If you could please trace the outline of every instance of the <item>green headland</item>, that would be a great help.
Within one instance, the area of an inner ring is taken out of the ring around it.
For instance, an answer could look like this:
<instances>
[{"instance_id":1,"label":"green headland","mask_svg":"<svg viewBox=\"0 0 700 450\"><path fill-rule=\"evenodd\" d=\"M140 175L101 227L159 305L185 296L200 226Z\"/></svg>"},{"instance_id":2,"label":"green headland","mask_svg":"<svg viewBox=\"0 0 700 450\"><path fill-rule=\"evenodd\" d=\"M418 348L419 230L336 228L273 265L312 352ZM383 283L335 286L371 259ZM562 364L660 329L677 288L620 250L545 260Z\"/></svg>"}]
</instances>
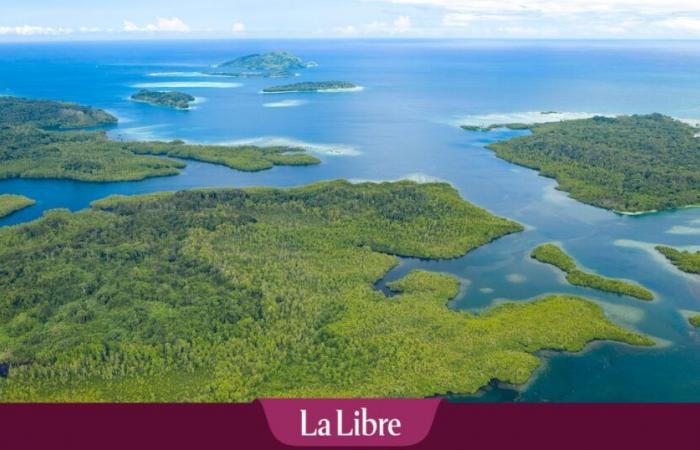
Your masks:
<instances>
[{"instance_id":1,"label":"green headland","mask_svg":"<svg viewBox=\"0 0 700 450\"><path fill-rule=\"evenodd\" d=\"M696 252L684 251L678 250L671 247L663 246L657 246L655 249L665 256L671 263L684 272L696 274L700 274L700 251Z\"/></svg>"},{"instance_id":2,"label":"green headland","mask_svg":"<svg viewBox=\"0 0 700 450\"><path fill-rule=\"evenodd\" d=\"M559 184L558 189L569 192L572 197L582 202L612 210L631 213L676 208L700 204L700 140L696 136L699 130L673 118L658 114L622 116L614 118L604 117L531 125L516 125L531 128L532 134L488 145L498 157L539 171L544 176L555 178Z\"/></svg>"},{"instance_id":3,"label":"green headland","mask_svg":"<svg viewBox=\"0 0 700 450\"><path fill-rule=\"evenodd\" d=\"M5 217L13 213L33 205L36 203L33 199L20 195L4 194L0 194L0 218Z\"/></svg>"},{"instance_id":4,"label":"green headland","mask_svg":"<svg viewBox=\"0 0 700 450\"><path fill-rule=\"evenodd\" d=\"M541 245L532 251L531 257L541 262L555 266L565 272L567 281L574 285L596 289L601 291L634 297L642 300L651 301L654 297L652 292L643 287L633 283L625 281L607 278L596 274L586 272L579 269L575 261L558 246L550 243Z\"/></svg>"},{"instance_id":5,"label":"green headland","mask_svg":"<svg viewBox=\"0 0 700 450\"><path fill-rule=\"evenodd\" d=\"M151 155L163 155L222 164L237 170L254 171L269 169L275 165L307 165L320 163L319 159L296 147L260 147L248 145L238 146L196 145L186 144L181 141L163 142L117 141L108 138L104 131L57 130L68 128L76 128L78 123L88 126L116 123L116 119L103 111L77 105L72 105L82 116L78 122L74 113L59 113L55 118L53 112L67 110L63 103L47 101L34 101L9 97L0 97L0 116L3 122L0 126L0 178L59 178L100 182L138 180L150 177L176 175L185 163Z\"/></svg>"},{"instance_id":6,"label":"green headland","mask_svg":"<svg viewBox=\"0 0 700 450\"><path fill-rule=\"evenodd\" d=\"M95 127L116 124L118 119L112 115L102 110L73 103L49 100L39 100L8 96L0 96L0 127L16 125L30 125L50 129L62 129Z\"/></svg>"}]
</instances>

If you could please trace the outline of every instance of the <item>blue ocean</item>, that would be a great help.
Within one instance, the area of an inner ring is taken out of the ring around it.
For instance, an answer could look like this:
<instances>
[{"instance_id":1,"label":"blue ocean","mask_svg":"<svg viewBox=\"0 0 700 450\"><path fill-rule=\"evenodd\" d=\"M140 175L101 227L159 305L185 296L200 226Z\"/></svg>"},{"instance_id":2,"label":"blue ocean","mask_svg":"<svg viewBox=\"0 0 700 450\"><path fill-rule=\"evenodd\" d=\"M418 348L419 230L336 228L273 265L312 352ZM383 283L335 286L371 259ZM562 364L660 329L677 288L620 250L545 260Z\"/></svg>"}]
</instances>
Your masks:
<instances>
[{"instance_id":1,"label":"blue ocean","mask_svg":"<svg viewBox=\"0 0 700 450\"><path fill-rule=\"evenodd\" d=\"M286 143L304 146L323 160L319 166L279 167L256 173L240 172L221 166L190 161L181 175L134 182L106 183L17 179L0 181L0 193L17 193L36 199L38 204L0 220L3 227L33 220L52 208L84 209L94 200L113 194L134 194L204 187L295 186L326 179L447 181L466 199L494 213L524 223L527 231L506 237L452 261L425 261L406 259L386 277L391 280L416 267L451 273L462 279L463 290L450 307L477 312L503 301L528 301L544 294L560 292L585 296L599 303L613 321L656 338L655 348L641 348L596 341L579 354L542 353L543 366L525 386L491 385L475 396L451 398L456 401L700 401L700 338L685 317L700 312L700 277L679 272L652 249L659 243L692 249L700 247L700 208L630 216L621 215L577 202L556 189L555 181L497 158L484 145L524 132L516 131L467 132L458 125L525 121L553 110L568 118L596 114L663 113L677 118L700 121L700 46L697 42L605 41L304 40L200 41L0 44L0 94L73 101L109 110L121 120L109 133L115 139L163 140L180 139L197 143ZM555 268L532 261L528 255L537 244L554 241L562 245L584 268L606 276L634 280L654 291L657 300L649 303L569 285ZM236 78L205 75L211 66L242 55L282 49L319 64L293 79ZM191 111L168 110L128 100L130 95L141 88L184 90L198 99ZM355 92L262 94L262 88L287 82L345 80L363 87Z\"/></svg>"}]
</instances>

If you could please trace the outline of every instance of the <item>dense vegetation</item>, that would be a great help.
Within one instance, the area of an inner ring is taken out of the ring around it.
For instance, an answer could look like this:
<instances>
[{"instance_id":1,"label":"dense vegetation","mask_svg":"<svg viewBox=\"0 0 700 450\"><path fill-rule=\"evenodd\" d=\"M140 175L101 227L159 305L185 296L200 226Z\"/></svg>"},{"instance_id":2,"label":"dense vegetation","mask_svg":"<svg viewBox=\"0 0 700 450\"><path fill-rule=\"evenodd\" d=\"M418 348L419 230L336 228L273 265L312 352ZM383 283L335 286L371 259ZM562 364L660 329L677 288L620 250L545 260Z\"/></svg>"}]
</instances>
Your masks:
<instances>
[{"instance_id":1,"label":"dense vegetation","mask_svg":"<svg viewBox=\"0 0 700 450\"><path fill-rule=\"evenodd\" d=\"M499 157L518 164L539 170L542 175L556 178L560 189L568 192L576 199L600 207L628 212L665 209L700 204L700 140L694 136L698 130L684 123L659 114L622 116L616 118L596 117L587 119L532 125L532 134L488 145Z\"/></svg>"},{"instance_id":2,"label":"dense vegetation","mask_svg":"<svg viewBox=\"0 0 700 450\"><path fill-rule=\"evenodd\" d=\"M406 182L356 185L339 181L286 190L266 188L186 192L106 199L79 213L55 210L36 222L0 230L0 363L9 368L8 377L0 380L0 399L7 401L247 401L258 397L421 396L447 392L473 392L494 377L516 383L524 382L539 363L534 353L542 348L576 351L593 339L609 339L648 346L651 341L608 322L600 308L580 298L555 296L524 304L506 304L479 316L449 310L445 303L458 292L458 281L446 275L416 271L389 286L400 294L389 298L372 286L398 261L392 254L437 258L451 258L522 227L464 202L450 185Z\"/></svg>"},{"instance_id":3,"label":"dense vegetation","mask_svg":"<svg viewBox=\"0 0 700 450\"><path fill-rule=\"evenodd\" d=\"M264 88L262 92L267 93L303 92L317 92L321 91L344 90L354 89L358 87L352 83L341 81L327 81L325 82L303 82Z\"/></svg>"},{"instance_id":4,"label":"dense vegetation","mask_svg":"<svg viewBox=\"0 0 700 450\"><path fill-rule=\"evenodd\" d=\"M693 326L696 327L700 328L700 315L696 315L688 318L689 323Z\"/></svg>"},{"instance_id":5,"label":"dense vegetation","mask_svg":"<svg viewBox=\"0 0 700 450\"><path fill-rule=\"evenodd\" d=\"M190 103L196 100L194 97L186 93L174 91L155 91L143 89L132 95L130 99L137 101L144 102L155 105L179 109L189 109Z\"/></svg>"},{"instance_id":6,"label":"dense vegetation","mask_svg":"<svg viewBox=\"0 0 700 450\"><path fill-rule=\"evenodd\" d=\"M607 292L631 296L643 300L651 301L654 297L652 292L638 285L625 281L607 278L599 275L586 272L579 270L574 260L560 248L553 244L544 244L532 250L531 257L541 262L553 265L565 272L567 281L574 285L596 289Z\"/></svg>"},{"instance_id":7,"label":"dense vegetation","mask_svg":"<svg viewBox=\"0 0 700 450\"><path fill-rule=\"evenodd\" d=\"M244 171L257 171L269 169L276 165L302 166L319 164L320 160L306 152L303 148L286 146L274 146L262 147L250 145L229 146L215 145L194 145L186 144L180 141L160 142L130 143L128 148L135 153L157 155L165 155L173 157L189 159L225 165L231 168Z\"/></svg>"},{"instance_id":8,"label":"dense vegetation","mask_svg":"<svg viewBox=\"0 0 700 450\"><path fill-rule=\"evenodd\" d=\"M176 175L185 164L177 161L145 155L165 155L221 164L239 170L254 171L268 169L276 165L304 165L317 164L321 161L300 148L274 146L270 147L242 146L188 145L181 141L157 142L114 141L109 139L103 131L59 131L42 127L61 128L73 128L79 125L96 125L102 118L103 112L78 105L68 105L83 114L78 121L76 114L62 113L62 103L11 98L0 111L0 166L0 178L62 178L86 181L116 181L139 180L147 177ZM23 119L29 124L20 124ZM0 97L0 103L7 99ZM112 123L104 119L102 123Z\"/></svg>"},{"instance_id":9,"label":"dense vegetation","mask_svg":"<svg viewBox=\"0 0 700 450\"><path fill-rule=\"evenodd\" d=\"M78 104L48 100L38 100L7 96L0 96L0 127L15 125L32 125L44 128L59 128L63 129L93 127L117 123L117 118L102 110Z\"/></svg>"},{"instance_id":10,"label":"dense vegetation","mask_svg":"<svg viewBox=\"0 0 700 450\"><path fill-rule=\"evenodd\" d=\"M277 51L261 54L254 54L243 56L227 62L218 65L215 74L235 76L260 76L264 77L285 76L293 75L293 71L311 67L316 64L312 62L305 62L300 58L290 53Z\"/></svg>"},{"instance_id":11,"label":"dense vegetation","mask_svg":"<svg viewBox=\"0 0 700 450\"><path fill-rule=\"evenodd\" d=\"M133 143L110 141L103 132L69 131L48 131L29 126L21 127L0 128L0 178L62 178L86 181L112 181L135 180L156 176L175 175L184 164L180 162L154 157L136 155L130 149Z\"/></svg>"},{"instance_id":12,"label":"dense vegetation","mask_svg":"<svg viewBox=\"0 0 700 450\"><path fill-rule=\"evenodd\" d=\"M476 125L462 125L461 128L467 131L489 131L501 128L505 128L513 130L526 130L530 129L534 126L530 124L518 123L506 123L502 124L493 124L484 126Z\"/></svg>"},{"instance_id":13,"label":"dense vegetation","mask_svg":"<svg viewBox=\"0 0 700 450\"><path fill-rule=\"evenodd\" d=\"M656 249L661 253L673 264L681 270L689 273L700 274L700 251L694 253L689 251L680 251L671 247L661 246L657 246Z\"/></svg>"},{"instance_id":14,"label":"dense vegetation","mask_svg":"<svg viewBox=\"0 0 700 450\"><path fill-rule=\"evenodd\" d=\"M24 196L18 195L4 194L0 194L0 218L7 216L15 212L35 204L36 202L33 200Z\"/></svg>"}]
</instances>

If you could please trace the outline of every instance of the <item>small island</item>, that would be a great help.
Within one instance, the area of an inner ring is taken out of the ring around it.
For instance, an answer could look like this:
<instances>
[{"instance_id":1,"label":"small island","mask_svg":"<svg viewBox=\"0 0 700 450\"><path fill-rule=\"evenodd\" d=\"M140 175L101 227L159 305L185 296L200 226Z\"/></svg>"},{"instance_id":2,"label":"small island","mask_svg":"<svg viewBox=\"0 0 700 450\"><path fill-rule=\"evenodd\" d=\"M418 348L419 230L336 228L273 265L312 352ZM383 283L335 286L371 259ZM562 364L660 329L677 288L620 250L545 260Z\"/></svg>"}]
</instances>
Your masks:
<instances>
[{"instance_id":1,"label":"small island","mask_svg":"<svg viewBox=\"0 0 700 450\"><path fill-rule=\"evenodd\" d=\"M558 246L550 243L551 244L544 244L534 249L531 254L532 258L540 262L552 265L560 269L566 273L566 280L570 283L577 286L593 288L601 291L630 296L642 300L649 301L653 300L654 296L652 292L639 285L625 281L607 278L596 274L585 272L579 269L575 261Z\"/></svg>"},{"instance_id":2,"label":"small island","mask_svg":"<svg viewBox=\"0 0 700 450\"><path fill-rule=\"evenodd\" d=\"M659 114L614 117L597 116L593 118L529 125L532 134L494 143L486 146L502 159L537 170L544 176L555 178L559 184L558 189L569 192L572 197L585 203L623 213L636 213L700 205L700 140L696 136L698 129L678 120Z\"/></svg>"},{"instance_id":3,"label":"small island","mask_svg":"<svg viewBox=\"0 0 700 450\"><path fill-rule=\"evenodd\" d=\"M286 77L294 75L294 71L316 66L315 62L305 62L299 57L288 52L278 51L260 54L252 54L240 57L223 63L216 66L216 70L210 73L214 75L244 77Z\"/></svg>"},{"instance_id":4,"label":"small island","mask_svg":"<svg viewBox=\"0 0 700 450\"><path fill-rule=\"evenodd\" d=\"M189 109L190 103L195 101L196 98L186 93L174 91L155 91L143 89L131 96L131 100L148 103L154 105L173 108L183 110Z\"/></svg>"},{"instance_id":5,"label":"small island","mask_svg":"<svg viewBox=\"0 0 700 450\"><path fill-rule=\"evenodd\" d=\"M679 269L685 272L693 274L700 274L700 251L694 253L689 251L682 251L666 246L655 246L656 250L662 254L674 265Z\"/></svg>"},{"instance_id":6,"label":"small island","mask_svg":"<svg viewBox=\"0 0 700 450\"><path fill-rule=\"evenodd\" d=\"M61 103L54 105L49 101L36 102L13 98L5 98L5 106L0 111L4 125L0 128L0 178L51 178L98 182L131 181L152 177L177 175L186 164L181 161L157 157L161 155L221 164L237 170L254 171L269 169L276 165L292 165L297 166L319 164L320 160L301 148L279 146L261 147L249 145L234 146L185 144L181 141L163 142L117 141L110 139L104 131L61 130L67 128L76 128L75 114L65 114L54 117L43 111L53 111L63 107ZM77 111L88 111L94 119L89 123L114 123L110 120L96 121L106 116L103 111L72 104ZM28 105L36 105L40 111L35 111ZM51 124L46 129L36 124ZM28 117L33 119L28 123L23 120Z\"/></svg>"},{"instance_id":7,"label":"small island","mask_svg":"<svg viewBox=\"0 0 700 450\"><path fill-rule=\"evenodd\" d=\"M0 273L0 292L12 292L0 315L1 363L10 368L7 377L0 377L0 401L179 401L246 402L262 397L422 397L451 392L473 393L494 379L523 384L542 363L536 354L543 349L579 351L592 341L604 339L636 345L654 345L651 339L613 324L596 303L569 295L549 295L530 302L509 302L477 314L449 309L446 303L460 292L460 280L444 274L415 269L387 286L397 294L390 299L373 285L398 263L397 255L425 258L453 258L523 228L467 202L447 183L386 182L353 184L346 181L333 181L293 188L210 189L106 198L79 212L55 210L28 224L0 229Z\"/></svg>"},{"instance_id":8,"label":"small island","mask_svg":"<svg viewBox=\"0 0 700 450\"><path fill-rule=\"evenodd\" d=\"M700 328L700 315L695 315L690 317L689 316L688 320L691 325L697 328Z\"/></svg>"},{"instance_id":9,"label":"small island","mask_svg":"<svg viewBox=\"0 0 700 450\"><path fill-rule=\"evenodd\" d=\"M34 200L24 196L19 195L5 194L0 194L0 218L6 217L13 213L33 205L36 203Z\"/></svg>"},{"instance_id":10,"label":"small island","mask_svg":"<svg viewBox=\"0 0 700 450\"><path fill-rule=\"evenodd\" d=\"M265 88L261 91L266 94L289 93L324 92L339 92L359 90L359 87L352 83L341 81L327 81L323 82L302 82Z\"/></svg>"}]
</instances>

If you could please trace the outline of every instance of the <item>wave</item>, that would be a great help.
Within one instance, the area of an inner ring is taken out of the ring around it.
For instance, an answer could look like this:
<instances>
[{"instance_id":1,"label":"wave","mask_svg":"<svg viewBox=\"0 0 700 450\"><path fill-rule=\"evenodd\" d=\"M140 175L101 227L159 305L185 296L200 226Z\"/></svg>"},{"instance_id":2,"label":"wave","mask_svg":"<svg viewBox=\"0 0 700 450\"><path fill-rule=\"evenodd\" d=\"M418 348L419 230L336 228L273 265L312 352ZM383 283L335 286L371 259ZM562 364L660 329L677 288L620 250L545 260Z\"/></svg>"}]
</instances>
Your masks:
<instances>
[{"instance_id":1,"label":"wave","mask_svg":"<svg viewBox=\"0 0 700 450\"><path fill-rule=\"evenodd\" d=\"M237 88L243 86L241 83L221 82L195 82L178 81L174 82L153 82L132 84L132 87L137 88Z\"/></svg>"},{"instance_id":2,"label":"wave","mask_svg":"<svg viewBox=\"0 0 700 450\"><path fill-rule=\"evenodd\" d=\"M302 100L281 100L283 101L264 103L263 106L269 108L282 108L300 106L309 102Z\"/></svg>"}]
</instances>

